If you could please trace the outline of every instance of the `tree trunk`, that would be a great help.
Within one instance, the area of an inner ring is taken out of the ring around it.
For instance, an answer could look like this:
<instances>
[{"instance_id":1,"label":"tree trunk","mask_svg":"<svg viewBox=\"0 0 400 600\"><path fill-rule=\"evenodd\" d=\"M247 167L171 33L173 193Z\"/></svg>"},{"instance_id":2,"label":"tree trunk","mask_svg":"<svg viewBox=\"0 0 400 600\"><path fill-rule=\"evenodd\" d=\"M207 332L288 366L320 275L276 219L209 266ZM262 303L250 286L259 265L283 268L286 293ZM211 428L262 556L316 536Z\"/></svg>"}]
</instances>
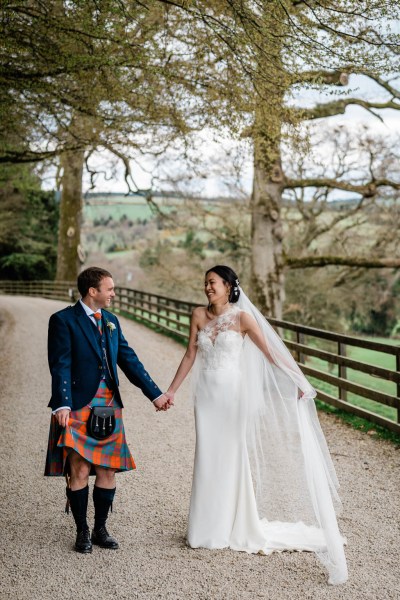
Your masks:
<instances>
[{"instance_id":1,"label":"tree trunk","mask_svg":"<svg viewBox=\"0 0 400 600\"><path fill-rule=\"evenodd\" d=\"M61 156L60 160L63 171L61 182L62 191L61 195L59 228L58 241L58 249L56 281L75 281L78 274L80 261L79 259L82 205L82 180L84 160L84 150L79 150L72 152L67 152Z\"/></svg>"},{"instance_id":2,"label":"tree trunk","mask_svg":"<svg viewBox=\"0 0 400 600\"><path fill-rule=\"evenodd\" d=\"M281 318L284 298L284 280L282 247L283 229L281 217L281 208L284 178L282 173L281 154L282 124L287 118L284 99L289 83L289 79L282 63L282 41L284 37L283 24L287 16L280 4L271 5L262 12L262 29L260 37L257 41L259 49L258 60L258 75L255 83L258 93L255 102L253 132L254 156L254 174L251 204L251 292L254 302L265 315Z\"/></svg>"},{"instance_id":3,"label":"tree trunk","mask_svg":"<svg viewBox=\"0 0 400 600\"><path fill-rule=\"evenodd\" d=\"M266 315L281 318L282 314L282 306L284 299L284 282L282 248L281 196L282 190L281 185L273 181L270 174L259 159L255 148L254 169L254 177L251 214L252 222L251 230L252 234L251 245L252 253L251 290L253 299L258 308ZM277 173L282 171L278 162L275 167Z\"/></svg>"},{"instance_id":4,"label":"tree trunk","mask_svg":"<svg viewBox=\"0 0 400 600\"><path fill-rule=\"evenodd\" d=\"M281 216L281 204L283 188L283 177L280 153L282 106L279 101L284 99L279 92L271 90L273 100L266 106L257 107L255 117L254 138L254 175L251 205L251 293L254 302L265 315L281 318L284 298L284 282L282 244L283 232Z\"/></svg>"}]
</instances>

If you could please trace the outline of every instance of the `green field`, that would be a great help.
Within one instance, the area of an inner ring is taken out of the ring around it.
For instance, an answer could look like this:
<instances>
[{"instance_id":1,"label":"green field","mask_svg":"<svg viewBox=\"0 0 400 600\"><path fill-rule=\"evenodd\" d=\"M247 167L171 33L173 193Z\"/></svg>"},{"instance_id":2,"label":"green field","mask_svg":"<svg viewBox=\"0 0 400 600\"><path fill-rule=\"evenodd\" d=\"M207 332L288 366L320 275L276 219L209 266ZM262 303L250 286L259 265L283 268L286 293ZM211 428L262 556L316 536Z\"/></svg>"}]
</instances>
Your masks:
<instances>
[{"instance_id":1,"label":"green field","mask_svg":"<svg viewBox=\"0 0 400 600\"><path fill-rule=\"evenodd\" d=\"M135 223L139 221L145 220L149 221L155 217L156 213L144 197L134 196L125 196L121 194L116 197L107 198L107 196L95 198L89 197L84 200L83 217L85 222L90 223L104 219L111 219L116 222L124 218ZM155 201L163 213L167 214L177 209L177 205L165 199L157 198Z\"/></svg>"},{"instance_id":2,"label":"green field","mask_svg":"<svg viewBox=\"0 0 400 600\"><path fill-rule=\"evenodd\" d=\"M145 219L150 220L154 215L149 206L146 202L142 203L135 203L119 204L107 204L103 205L91 204L85 204L83 214L85 221L93 222L100 219L106 219L110 217L115 221L120 221L125 215L128 220L135 222L139 219L141 220Z\"/></svg>"},{"instance_id":3,"label":"green field","mask_svg":"<svg viewBox=\"0 0 400 600\"><path fill-rule=\"evenodd\" d=\"M391 370L395 370L396 366L396 361L395 356L372 350L349 346L347 348L347 357L368 364L385 368ZM397 388L395 383L353 369L347 368L347 379L352 382L392 396L396 396ZM347 392L347 399L348 403L363 408L393 421L397 421L397 409L385 405L350 392ZM338 375L338 367L316 357L306 357L306 364L311 367L333 375ZM316 388L326 393L337 397L338 392L338 388L326 382L318 380L315 378L309 378ZM397 346L399 345L398 341L381 338L377 339L372 340ZM333 352L336 352L337 347L336 343L331 343L331 347L327 347L329 343L323 342L323 349ZM319 348L321 343L315 342L313 346Z\"/></svg>"}]
</instances>

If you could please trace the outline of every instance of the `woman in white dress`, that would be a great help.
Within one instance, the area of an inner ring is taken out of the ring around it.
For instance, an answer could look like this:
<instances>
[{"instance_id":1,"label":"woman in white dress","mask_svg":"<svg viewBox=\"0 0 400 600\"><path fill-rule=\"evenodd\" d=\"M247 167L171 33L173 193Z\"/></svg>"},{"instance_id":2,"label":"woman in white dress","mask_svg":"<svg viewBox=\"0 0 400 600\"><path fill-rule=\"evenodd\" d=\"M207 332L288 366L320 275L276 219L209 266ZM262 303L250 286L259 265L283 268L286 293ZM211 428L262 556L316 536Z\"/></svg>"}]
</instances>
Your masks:
<instances>
[{"instance_id":1,"label":"woman in white dress","mask_svg":"<svg viewBox=\"0 0 400 600\"><path fill-rule=\"evenodd\" d=\"M328 583L339 584L347 580L347 569L343 546L345 542L338 529L335 510L340 507L337 478L318 419L313 398L316 393L277 334L240 288L237 276L229 267L219 265L206 272L205 290L209 306L194 309L191 320L188 348L168 390L171 400L193 365L193 392L196 428L196 446L187 540L192 548L229 548L250 553L270 554L275 551L294 550L314 551L328 571Z\"/></svg>"}]
</instances>

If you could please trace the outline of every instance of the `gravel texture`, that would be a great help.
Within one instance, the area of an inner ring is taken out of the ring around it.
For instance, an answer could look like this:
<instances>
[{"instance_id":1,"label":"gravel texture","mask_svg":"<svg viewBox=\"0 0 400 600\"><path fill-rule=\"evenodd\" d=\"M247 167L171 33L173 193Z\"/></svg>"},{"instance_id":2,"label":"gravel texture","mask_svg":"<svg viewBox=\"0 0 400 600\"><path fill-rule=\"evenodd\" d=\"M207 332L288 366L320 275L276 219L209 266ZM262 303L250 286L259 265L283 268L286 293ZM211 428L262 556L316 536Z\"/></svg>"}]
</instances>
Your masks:
<instances>
[{"instance_id":1,"label":"gravel texture","mask_svg":"<svg viewBox=\"0 0 400 600\"><path fill-rule=\"evenodd\" d=\"M46 408L49 399L50 383L46 353L47 322L50 314L64 307L63 303L37 298L0 296L0 359L2 398L0 405L1 443L1 564L0 595L2 600L105 599L156 599L243 600L260 598L278 600L330 599L391 600L400 599L399 554L400 543L399 498L400 450L392 444L353 430L330 415L320 414L321 421L338 471L344 510L339 524L348 541L349 580L344 586L327 586L325 572L312 553L281 553L267 557L224 550L193 550L184 546L194 449L194 424L191 405L186 401L188 382L182 386L174 408L167 413L156 413L148 400L122 376L121 389L125 404L124 419L128 442L138 466L135 472L117 475L117 493L114 511L108 522L109 529L120 541L120 551L109 551L95 548L92 555L80 555L72 550L75 536L72 516L64 515L64 483L61 478L43 478L50 410ZM167 386L183 354L183 347L171 340L130 321L121 319L125 335L155 380L163 389ZM94 513L90 499L90 520Z\"/></svg>"}]
</instances>

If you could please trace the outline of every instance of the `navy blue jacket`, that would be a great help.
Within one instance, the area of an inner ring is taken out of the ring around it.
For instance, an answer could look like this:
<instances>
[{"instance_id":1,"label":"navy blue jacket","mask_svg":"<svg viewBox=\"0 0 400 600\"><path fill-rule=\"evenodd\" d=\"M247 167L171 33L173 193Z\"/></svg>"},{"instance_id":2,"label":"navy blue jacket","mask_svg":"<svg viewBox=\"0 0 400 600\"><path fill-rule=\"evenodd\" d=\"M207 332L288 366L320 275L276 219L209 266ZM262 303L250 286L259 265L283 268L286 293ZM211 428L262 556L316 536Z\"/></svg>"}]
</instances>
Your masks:
<instances>
[{"instance_id":1,"label":"navy blue jacket","mask_svg":"<svg viewBox=\"0 0 400 600\"><path fill-rule=\"evenodd\" d=\"M54 410L63 406L69 407L73 410L79 410L92 400L98 388L101 376L102 366L101 348L97 339L95 327L79 302L73 306L70 306L52 315L49 322L48 339L48 358L52 381L52 395L48 406ZM114 392L116 400L123 406L118 387L119 383L117 368L117 364L132 383L141 389L145 396L153 400L163 393L154 383L135 353L129 346L123 335L117 317L111 313L102 309L103 327L106 339L107 356L112 378L115 383ZM114 324L115 329L111 330L107 323Z\"/></svg>"}]
</instances>

